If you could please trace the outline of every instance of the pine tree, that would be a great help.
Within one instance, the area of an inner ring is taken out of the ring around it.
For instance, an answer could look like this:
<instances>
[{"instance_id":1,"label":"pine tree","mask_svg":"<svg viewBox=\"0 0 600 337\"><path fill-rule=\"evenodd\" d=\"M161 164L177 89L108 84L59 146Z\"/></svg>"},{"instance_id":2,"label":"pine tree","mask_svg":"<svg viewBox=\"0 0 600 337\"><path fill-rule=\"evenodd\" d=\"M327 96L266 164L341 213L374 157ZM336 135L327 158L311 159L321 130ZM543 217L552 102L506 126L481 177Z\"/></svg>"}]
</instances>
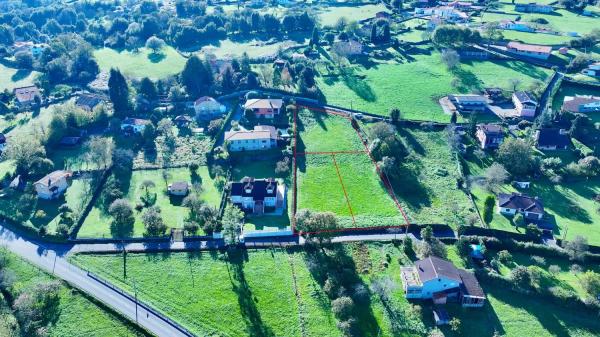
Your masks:
<instances>
[{"instance_id":1,"label":"pine tree","mask_svg":"<svg viewBox=\"0 0 600 337\"><path fill-rule=\"evenodd\" d=\"M214 82L211 69L196 56L193 56L187 60L186 64L181 74L181 80L186 89L188 94L193 97L199 97L208 94L209 90L212 86Z\"/></svg>"},{"instance_id":2,"label":"pine tree","mask_svg":"<svg viewBox=\"0 0 600 337\"><path fill-rule=\"evenodd\" d=\"M158 95L156 87L154 83L149 78L145 77L141 80L139 93L147 99L151 101L156 99Z\"/></svg>"},{"instance_id":3,"label":"pine tree","mask_svg":"<svg viewBox=\"0 0 600 337\"><path fill-rule=\"evenodd\" d=\"M234 76L233 71L231 67L227 67L224 71L221 78L221 89L223 93L229 93L236 89L235 88Z\"/></svg>"},{"instance_id":4,"label":"pine tree","mask_svg":"<svg viewBox=\"0 0 600 337\"><path fill-rule=\"evenodd\" d=\"M310 46L318 46L319 44L319 40L320 40L319 36L319 32L316 26L313 30L312 35L312 37L310 41Z\"/></svg>"},{"instance_id":5,"label":"pine tree","mask_svg":"<svg viewBox=\"0 0 600 337\"><path fill-rule=\"evenodd\" d=\"M114 108L116 118L117 117L125 117L131 110L131 103L129 97L129 90L127 82L125 78L119 70L114 68L110 70L110 77L108 83L109 91L109 95Z\"/></svg>"}]
</instances>

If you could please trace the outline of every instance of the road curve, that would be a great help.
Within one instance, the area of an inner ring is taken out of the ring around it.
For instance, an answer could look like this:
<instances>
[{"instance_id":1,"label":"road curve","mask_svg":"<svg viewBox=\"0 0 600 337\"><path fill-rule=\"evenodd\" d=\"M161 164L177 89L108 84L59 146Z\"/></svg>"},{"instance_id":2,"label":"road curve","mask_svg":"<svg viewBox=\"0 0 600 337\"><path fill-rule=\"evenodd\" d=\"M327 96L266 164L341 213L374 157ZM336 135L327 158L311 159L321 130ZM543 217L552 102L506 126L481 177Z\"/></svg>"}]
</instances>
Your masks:
<instances>
[{"instance_id":1,"label":"road curve","mask_svg":"<svg viewBox=\"0 0 600 337\"><path fill-rule=\"evenodd\" d=\"M121 314L156 336L175 337L185 337L190 336L181 331L174 325L165 321L150 311L146 311L143 307L136 305L135 301L111 289L102 283L88 276L87 272L71 264L65 259L65 255L70 249L68 245L62 245L44 244L33 241L18 235L0 224L0 245L46 271L67 282L71 285L92 296ZM136 306L137 308L137 319L136 316Z\"/></svg>"}]
</instances>

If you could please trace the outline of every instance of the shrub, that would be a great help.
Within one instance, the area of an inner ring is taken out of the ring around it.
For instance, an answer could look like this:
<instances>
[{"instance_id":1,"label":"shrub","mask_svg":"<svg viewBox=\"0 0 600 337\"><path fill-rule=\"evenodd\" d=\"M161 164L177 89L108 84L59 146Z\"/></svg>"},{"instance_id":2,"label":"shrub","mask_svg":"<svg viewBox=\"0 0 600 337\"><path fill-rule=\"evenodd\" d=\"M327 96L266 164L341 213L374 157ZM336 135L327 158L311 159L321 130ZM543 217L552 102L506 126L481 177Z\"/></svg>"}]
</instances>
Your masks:
<instances>
[{"instance_id":1,"label":"shrub","mask_svg":"<svg viewBox=\"0 0 600 337\"><path fill-rule=\"evenodd\" d=\"M498 260L502 263L506 265L512 263L513 259L511 254L507 250L503 250L499 252L498 253Z\"/></svg>"},{"instance_id":2,"label":"shrub","mask_svg":"<svg viewBox=\"0 0 600 337\"><path fill-rule=\"evenodd\" d=\"M331 306L332 304L332 310L335 316L341 321L348 319L351 315L354 308L354 303L351 298L346 296L342 296L332 301Z\"/></svg>"},{"instance_id":3,"label":"shrub","mask_svg":"<svg viewBox=\"0 0 600 337\"><path fill-rule=\"evenodd\" d=\"M531 259L533 263L539 266L545 266L546 264L546 259L542 257L538 256L532 256Z\"/></svg>"},{"instance_id":4,"label":"shrub","mask_svg":"<svg viewBox=\"0 0 600 337\"><path fill-rule=\"evenodd\" d=\"M517 266L516 268L512 269L510 275L510 279L514 284L517 289L529 289L531 286L531 274L528 268L523 266Z\"/></svg>"},{"instance_id":5,"label":"shrub","mask_svg":"<svg viewBox=\"0 0 600 337\"><path fill-rule=\"evenodd\" d=\"M493 210L495 203L495 197L491 195L488 195L485 200L484 205L483 215L483 219L486 224L488 224L492 221L493 215Z\"/></svg>"},{"instance_id":6,"label":"shrub","mask_svg":"<svg viewBox=\"0 0 600 337\"><path fill-rule=\"evenodd\" d=\"M556 265L550 265L548 270L551 274L555 276L561 272L561 270L560 266Z\"/></svg>"}]
</instances>

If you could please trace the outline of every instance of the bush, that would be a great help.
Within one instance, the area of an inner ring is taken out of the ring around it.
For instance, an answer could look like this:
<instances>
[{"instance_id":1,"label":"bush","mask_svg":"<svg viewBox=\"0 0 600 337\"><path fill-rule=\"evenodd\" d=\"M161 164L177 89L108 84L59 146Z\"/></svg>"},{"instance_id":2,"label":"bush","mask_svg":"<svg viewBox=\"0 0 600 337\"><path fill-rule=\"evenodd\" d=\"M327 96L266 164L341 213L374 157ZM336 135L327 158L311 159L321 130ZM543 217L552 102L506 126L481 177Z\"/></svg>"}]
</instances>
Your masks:
<instances>
[{"instance_id":1,"label":"bush","mask_svg":"<svg viewBox=\"0 0 600 337\"><path fill-rule=\"evenodd\" d=\"M332 301L331 306L332 304L332 310L334 314L338 320L343 321L350 318L351 314L354 309L354 303L351 298L346 296L342 296Z\"/></svg>"},{"instance_id":2,"label":"bush","mask_svg":"<svg viewBox=\"0 0 600 337\"><path fill-rule=\"evenodd\" d=\"M492 221L493 217L493 210L495 203L495 197L491 195L488 195L485 200L484 205L483 215L483 219L486 224L488 224Z\"/></svg>"},{"instance_id":3,"label":"bush","mask_svg":"<svg viewBox=\"0 0 600 337\"><path fill-rule=\"evenodd\" d=\"M499 261L503 264L507 265L511 263L512 263L513 259L512 255L509 251L505 250L501 250L503 251L498 252L498 261Z\"/></svg>"},{"instance_id":4,"label":"bush","mask_svg":"<svg viewBox=\"0 0 600 337\"><path fill-rule=\"evenodd\" d=\"M518 289L529 289L531 286L531 274L528 268L523 266L518 266L511 270L510 275L510 279L514 285Z\"/></svg>"}]
</instances>

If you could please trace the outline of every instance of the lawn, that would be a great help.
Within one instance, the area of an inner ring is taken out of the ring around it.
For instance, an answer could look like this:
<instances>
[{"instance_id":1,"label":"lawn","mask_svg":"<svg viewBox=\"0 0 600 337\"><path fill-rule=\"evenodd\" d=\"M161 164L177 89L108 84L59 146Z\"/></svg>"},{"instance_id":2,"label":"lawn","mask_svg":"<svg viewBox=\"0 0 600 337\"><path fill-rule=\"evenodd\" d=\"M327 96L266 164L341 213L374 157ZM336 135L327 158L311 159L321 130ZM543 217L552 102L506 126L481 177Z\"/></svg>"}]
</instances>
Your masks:
<instances>
[{"instance_id":1,"label":"lawn","mask_svg":"<svg viewBox=\"0 0 600 337\"><path fill-rule=\"evenodd\" d=\"M547 28L553 29L560 32L577 32L580 36L589 33L594 29L598 27L600 21L598 18L582 16L564 9L557 9L553 14L542 14L534 13L521 15L521 21L531 21L536 18L544 18L549 22Z\"/></svg>"},{"instance_id":2,"label":"lawn","mask_svg":"<svg viewBox=\"0 0 600 337\"><path fill-rule=\"evenodd\" d=\"M503 30L502 33L505 39L510 40L516 40L520 41L524 43L544 45L551 45L566 44L574 38L564 35L558 35L535 33L522 32L510 30Z\"/></svg>"},{"instance_id":3,"label":"lawn","mask_svg":"<svg viewBox=\"0 0 600 337\"><path fill-rule=\"evenodd\" d=\"M155 170L141 170L133 171L130 181L129 188L126 192L125 197L134 206L141 202L141 197L145 195L145 191L140 187L142 182L148 180L152 181L157 185L149 190L151 195L156 194L156 200L154 205L159 207L164 221L169 228L181 228L188 213L187 208L181 205L183 197L172 197L167 194L167 184L178 181L186 181L192 183L201 183L202 189L200 198L212 206L219 207L221 195L215 186L206 166L201 166L193 176L188 168L178 168ZM111 232L110 226L112 219L101 206L101 201L97 202L85 220L79 232L78 237L111 237L117 234ZM132 237L140 237L146 232L141 220L142 212L134 211L136 220L131 233Z\"/></svg>"},{"instance_id":4,"label":"lawn","mask_svg":"<svg viewBox=\"0 0 600 337\"><path fill-rule=\"evenodd\" d=\"M554 97L552 105L552 109L555 111L560 111L565 97L566 96L587 95L600 96L600 89L594 89L590 87L585 87L578 85L571 84L563 81L560 87ZM587 115L592 119L593 122L600 122L600 113L591 113Z\"/></svg>"},{"instance_id":5,"label":"lawn","mask_svg":"<svg viewBox=\"0 0 600 337\"><path fill-rule=\"evenodd\" d=\"M250 58L261 58L275 55L279 49L285 49L291 46L308 42L304 37L298 37L294 39L273 42L256 39L248 41L235 41L228 39L219 41L213 45L204 46L197 54L202 57L209 54L215 56L220 59L232 57L241 57L245 51Z\"/></svg>"},{"instance_id":6,"label":"lawn","mask_svg":"<svg viewBox=\"0 0 600 337\"><path fill-rule=\"evenodd\" d=\"M297 153L314 152L355 151L365 151L365 148L357 133L353 128L349 120L342 117L313 111L303 110L298 114L297 121L297 129L299 136L297 140Z\"/></svg>"},{"instance_id":7,"label":"lawn","mask_svg":"<svg viewBox=\"0 0 600 337\"><path fill-rule=\"evenodd\" d=\"M302 253L290 254L276 250L249 252L243 257L235 253L230 257L217 253L175 253L162 256L127 254L127 279L123 279L123 258L119 255L80 255L73 257L74 262L114 282L131 293L134 280L139 290L138 295L142 300L147 301L196 334L206 336L301 336L300 324L304 324L305 336L339 336L327 299L306 268ZM298 296L294 294L294 274L296 278Z\"/></svg>"},{"instance_id":8,"label":"lawn","mask_svg":"<svg viewBox=\"0 0 600 337\"><path fill-rule=\"evenodd\" d=\"M166 46L159 54L154 54L149 50L142 48L138 51L130 51L126 50L120 51L108 48L102 48L94 51L94 55L102 71L108 71L112 68L118 68L127 76L136 78L147 77L155 80L178 74L183 70L186 59L170 46Z\"/></svg>"},{"instance_id":9,"label":"lawn","mask_svg":"<svg viewBox=\"0 0 600 337\"><path fill-rule=\"evenodd\" d=\"M475 61L461 64L460 69L453 72L448 71L441 61L439 53L423 49L419 50L413 49L412 53L421 53L412 55L415 61L403 63L371 64L368 69L358 65L349 75L325 75L318 78L318 85L329 104L348 107L381 115L387 115L392 107L398 107L402 112L402 117L408 119L446 122L450 119L450 115L445 115L437 100L450 93L466 93L482 89L487 86L496 86L509 89L509 80L516 78L521 79L521 87L525 88L535 80L545 80L551 71L516 61Z\"/></svg>"},{"instance_id":10,"label":"lawn","mask_svg":"<svg viewBox=\"0 0 600 337\"><path fill-rule=\"evenodd\" d=\"M387 11L386 7L382 4L366 4L368 5L354 6L327 6L317 11L319 23L324 26L332 26L336 24L340 18L344 17L348 20L358 21L375 17L375 14L380 11Z\"/></svg>"},{"instance_id":11,"label":"lawn","mask_svg":"<svg viewBox=\"0 0 600 337\"><path fill-rule=\"evenodd\" d=\"M76 290L62 283L60 294L60 301L56 310L57 318L49 327L47 336L52 337L85 336L110 337L141 336L149 336L145 332L141 331L128 321ZM7 260L6 269L14 272L15 282L10 292L15 299L23 291L28 289L38 283L53 280L54 278L34 266L14 255L3 250L0 254ZM2 334L2 324L8 322L3 319L0 325L0 336L11 336Z\"/></svg>"},{"instance_id":12,"label":"lawn","mask_svg":"<svg viewBox=\"0 0 600 337\"><path fill-rule=\"evenodd\" d=\"M454 156L447 144L445 131L439 131L408 128L402 128L399 132L410 154L405 159L401 160L402 166L399 179L394 184L395 192L412 223L447 223L453 226L458 225L468 214L474 214L474 209L471 202L465 193L457 188L457 179L460 178L460 173Z\"/></svg>"},{"instance_id":13,"label":"lawn","mask_svg":"<svg viewBox=\"0 0 600 337\"><path fill-rule=\"evenodd\" d=\"M38 111L22 113L16 123L10 126L9 130L5 130L7 137L11 137L32 136L38 134L40 129L48 128L51 121L53 112L53 106L51 105Z\"/></svg>"},{"instance_id":14,"label":"lawn","mask_svg":"<svg viewBox=\"0 0 600 337\"><path fill-rule=\"evenodd\" d=\"M0 63L0 91L4 91L6 89L10 91L17 87L21 87L34 84L34 80L41 74L39 72L21 69L21 70L8 67Z\"/></svg>"}]
</instances>

